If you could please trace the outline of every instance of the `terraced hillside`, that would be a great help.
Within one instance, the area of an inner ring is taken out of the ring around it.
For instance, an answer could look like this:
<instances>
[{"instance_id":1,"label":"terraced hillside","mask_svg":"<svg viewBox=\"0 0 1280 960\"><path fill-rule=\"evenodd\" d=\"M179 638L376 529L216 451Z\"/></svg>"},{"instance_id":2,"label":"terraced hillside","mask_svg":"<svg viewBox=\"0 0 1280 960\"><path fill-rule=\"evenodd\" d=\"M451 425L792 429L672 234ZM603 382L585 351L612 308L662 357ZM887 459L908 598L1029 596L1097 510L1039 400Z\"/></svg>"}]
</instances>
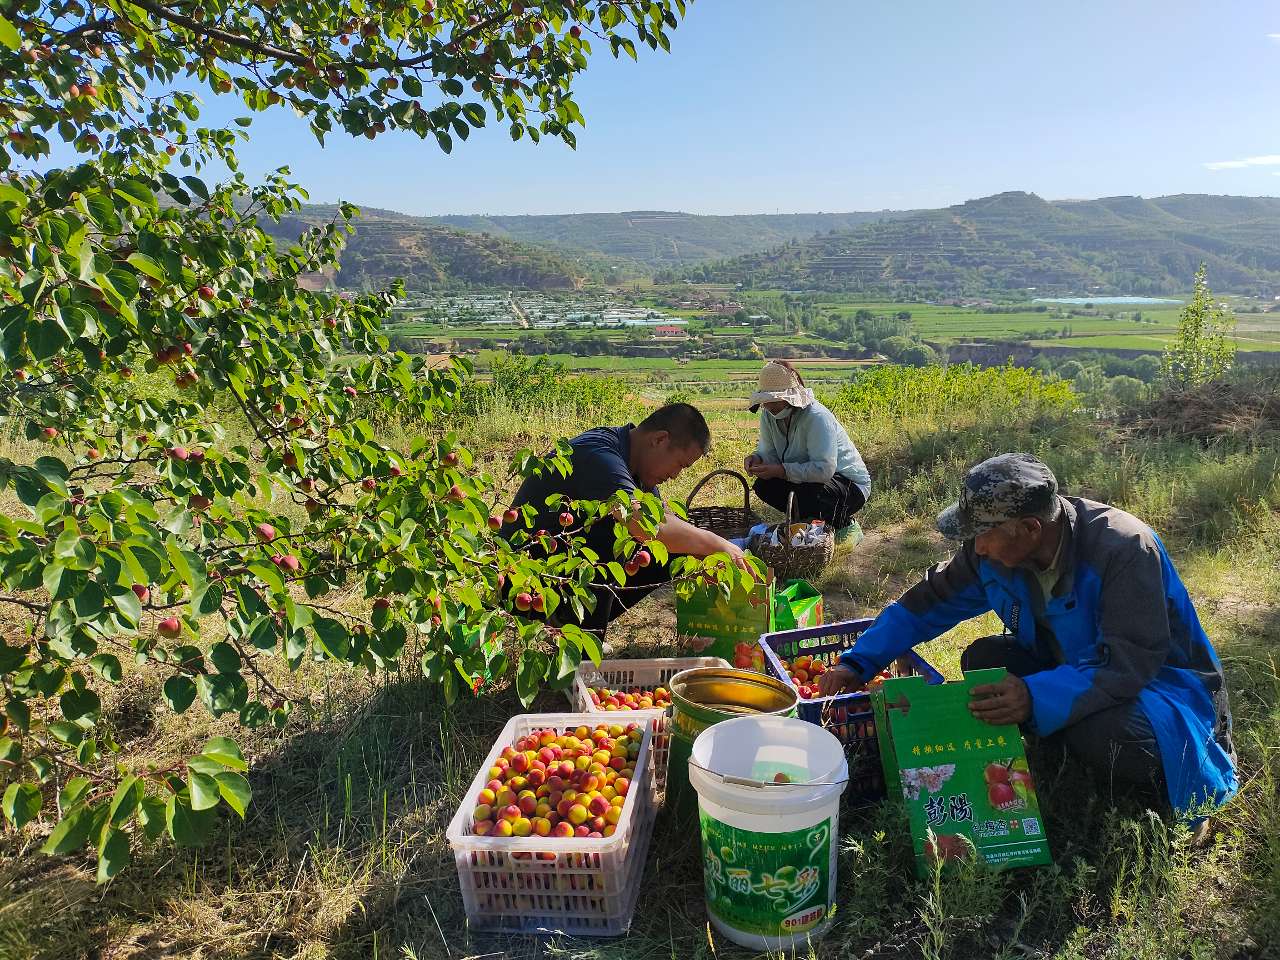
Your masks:
<instances>
[{"instance_id":1,"label":"terraced hillside","mask_svg":"<svg viewBox=\"0 0 1280 960\"><path fill-rule=\"evenodd\" d=\"M569 288L590 269L585 264L575 263L557 252L499 237L442 226L392 211L365 209L343 254L337 283L345 288L382 287L394 278L403 277L409 290L428 290L473 288L505 288L538 289ZM277 231L280 237L292 239L309 227L330 221L334 214L334 207L318 205L306 207L299 216L282 220Z\"/></svg>"},{"instance_id":2,"label":"terraced hillside","mask_svg":"<svg viewBox=\"0 0 1280 960\"><path fill-rule=\"evenodd\" d=\"M907 296L1006 294L1162 294L1184 290L1199 263L1206 262L1216 289L1265 296L1280 292L1280 199L1183 195L1149 200L1133 197L1050 203L1031 193L1011 192L789 244L764 253L741 257L702 271L712 280L741 282L751 286L805 286Z\"/></svg>"},{"instance_id":3,"label":"terraced hillside","mask_svg":"<svg viewBox=\"0 0 1280 960\"><path fill-rule=\"evenodd\" d=\"M815 234L846 230L860 225L910 215L909 211L720 216L705 216L665 211L633 211L620 213L601 213L542 216L448 216L433 221L472 231L483 231L527 242L552 245L563 249L625 259L656 269L721 259L767 250L787 241L812 238Z\"/></svg>"}]
</instances>

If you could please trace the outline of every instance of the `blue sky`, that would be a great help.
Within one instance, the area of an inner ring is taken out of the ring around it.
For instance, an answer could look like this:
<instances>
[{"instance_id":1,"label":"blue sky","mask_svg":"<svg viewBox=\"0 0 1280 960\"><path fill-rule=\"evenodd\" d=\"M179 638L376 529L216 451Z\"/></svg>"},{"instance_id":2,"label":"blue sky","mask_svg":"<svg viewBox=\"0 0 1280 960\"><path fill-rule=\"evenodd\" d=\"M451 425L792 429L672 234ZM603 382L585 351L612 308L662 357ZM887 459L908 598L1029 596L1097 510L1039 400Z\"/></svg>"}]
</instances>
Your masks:
<instances>
[{"instance_id":1,"label":"blue sky","mask_svg":"<svg viewBox=\"0 0 1280 960\"><path fill-rule=\"evenodd\" d=\"M672 38L672 54L642 52L638 63L598 51L577 89L587 123L575 152L556 142L514 144L502 128L479 133L449 156L407 134L386 135L373 142L334 136L322 150L290 113L258 114L241 158L250 174L286 164L317 201L341 199L413 213L545 213L664 209L709 213L841 211L940 206L1005 190L1029 190L1050 199L1189 192L1280 196L1280 1L1098 0L1054 4L1004 0L697 0ZM235 115L234 105L215 97L208 116Z\"/></svg>"}]
</instances>

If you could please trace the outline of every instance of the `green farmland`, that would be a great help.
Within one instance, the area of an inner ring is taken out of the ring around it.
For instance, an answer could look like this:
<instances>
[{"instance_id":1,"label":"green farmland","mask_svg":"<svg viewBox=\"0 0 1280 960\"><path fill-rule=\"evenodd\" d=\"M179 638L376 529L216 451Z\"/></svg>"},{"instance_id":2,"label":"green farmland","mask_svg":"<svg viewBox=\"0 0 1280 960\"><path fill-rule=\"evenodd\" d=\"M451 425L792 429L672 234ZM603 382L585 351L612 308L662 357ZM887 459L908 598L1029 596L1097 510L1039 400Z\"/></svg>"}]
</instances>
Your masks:
<instances>
[{"instance_id":1,"label":"green farmland","mask_svg":"<svg viewBox=\"0 0 1280 960\"><path fill-rule=\"evenodd\" d=\"M718 382L753 380L759 373L760 361L752 359L740 360L692 360L682 364L667 358L655 357L575 356L567 354L551 354L548 359L578 372L601 372L631 380L643 380L667 384L690 383L713 385ZM818 382L849 379L856 371L875 365L869 362L849 361L811 361L798 364L807 381ZM483 371L501 351L480 351L477 364Z\"/></svg>"},{"instance_id":2,"label":"green farmland","mask_svg":"<svg viewBox=\"0 0 1280 960\"><path fill-rule=\"evenodd\" d=\"M754 367L752 359L708 359L719 355L732 354L750 340L767 356L811 357L817 363L827 351L844 351L850 344L836 332L836 318L851 319L862 312L899 322L905 335L942 349L953 343L1024 343L1034 347L1075 348L1092 351L1123 350L1161 351L1176 328L1182 304L1025 304L977 306L865 300L852 295L791 293L780 291L720 292L727 299L736 298L749 313L768 313L774 320L754 327L729 323L722 317L666 306L660 297L645 298L640 305L689 322L693 340L665 342L691 358L679 366L671 357L622 358L606 355L616 348L662 345L649 328L568 326L554 328L482 325L470 322L457 325L409 316L389 326L390 333L448 343L460 351L484 350L531 341L528 352L553 354L573 368L608 371L648 370L669 372L676 381L706 380ZM1237 323L1235 342L1243 352L1280 350L1280 314L1263 312L1273 305L1226 296ZM844 374L837 362L810 371L821 378ZM577 341L590 341L593 346L576 349Z\"/></svg>"},{"instance_id":3,"label":"green farmland","mask_svg":"<svg viewBox=\"0 0 1280 960\"><path fill-rule=\"evenodd\" d=\"M1175 328L1180 307L1176 305L1162 305L1151 307L1097 307L1093 312L1054 303L1038 311L1032 304L1016 312L988 312L981 308L898 302L867 302L834 297L819 300L816 305L820 313L852 314L858 310L869 310L875 314L910 313L913 331L925 340L943 343L964 340L997 340L1020 339L1029 334L1069 328L1071 337L1094 335L1147 335L1170 332ZM1135 310L1144 318L1140 322L1132 319Z\"/></svg>"}]
</instances>

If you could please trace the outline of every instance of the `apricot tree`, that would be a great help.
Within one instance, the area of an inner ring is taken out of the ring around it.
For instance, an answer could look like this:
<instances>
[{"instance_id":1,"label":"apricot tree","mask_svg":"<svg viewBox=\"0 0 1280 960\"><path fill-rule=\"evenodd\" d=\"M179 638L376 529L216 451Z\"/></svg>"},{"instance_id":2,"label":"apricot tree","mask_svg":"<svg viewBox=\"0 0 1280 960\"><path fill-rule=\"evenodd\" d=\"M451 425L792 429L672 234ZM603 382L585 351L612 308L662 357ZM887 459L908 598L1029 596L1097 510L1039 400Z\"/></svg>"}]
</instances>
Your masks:
<instances>
[{"instance_id":1,"label":"apricot tree","mask_svg":"<svg viewBox=\"0 0 1280 960\"><path fill-rule=\"evenodd\" d=\"M626 580L622 563L639 546L621 526L614 558L584 550L581 533L621 504L565 504L574 521L553 533L498 538L496 480L479 472L443 425L469 369L457 362L437 369L388 348L381 330L396 291L350 299L303 289L299 277L334 266L357 211L348 205L289 245L276 242L267 229L305 197L283 168L256 185L237 172L236 151L257 112L291 107L320 139L337 132L373 138L392 130L409 131L449 151L475 128L502 122L514 137L573 139L583 119L571 90L595 44L635 57L637 45L666 49L683 0L379 0L200 0L13 0L0 14L0 418L8 437L0 467L0 782L3 814L15 829L35 820L54 823L42 849L53 854L93 847L102 881L120 871L140 837L200 843L223 804L242 816L251 793L240 748L223 736L171 765L147 765L120 746L103 718L105 689L136 670L159 676L168 709L235 715L244 725L285 724L293 705L278 678L310 658L379 671L412 652L449 699L489 678L511 676L526 701L544 683L564 682L582 656L600 657L590 635L513 618L517 597L552 614L560 603L582 610L600 579ZM247 115L226 128L200 126L201 88L242 101ZM376 424L386 411L425 424L425 439L398 450L381 439ZM564 446L548 457L520 454L513 470L567 469ZM642 497L638 517L652 534L663 507ZM233 172L220 184L200 176L213 164ZM539 560L527 548L535 539L558 548Z\"/></svg>"}]
</instances>

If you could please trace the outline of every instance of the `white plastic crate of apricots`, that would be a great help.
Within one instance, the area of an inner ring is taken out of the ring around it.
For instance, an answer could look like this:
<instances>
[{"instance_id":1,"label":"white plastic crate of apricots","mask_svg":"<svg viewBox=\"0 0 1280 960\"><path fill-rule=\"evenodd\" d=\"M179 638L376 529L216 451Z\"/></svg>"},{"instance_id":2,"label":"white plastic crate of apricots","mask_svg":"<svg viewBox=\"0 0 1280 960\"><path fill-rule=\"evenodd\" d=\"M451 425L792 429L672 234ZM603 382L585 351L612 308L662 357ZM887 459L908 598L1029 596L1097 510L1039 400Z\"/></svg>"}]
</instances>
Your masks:
<instances>
[{"instance_id":1,"label":"white plastic crate of apricots","mask_svg":"<svg viewBox=\"0 0 1280 960\"><path fill-rule=\"evenodd\" d=\"M445 832L454 853L465 908L471 927L488 931L526 933L554 932L583 936L616 936L628 931L636 904L656 810L652 757L652 720L644 716L610 717L587 713L518 715L506 724Z\"/></svg>"},{"instance_id":2,"label":"white plastic crate of apricots","mask_svg":"<svg viewBox=\"0 0 1280 960\"><path fill-rule=\"evenodd\" d=\"M729 664L724 659L713 657L680 657L676 658L624 659L605 659L597 667L589 661L582 661L578 666L573 687L568 692L573 709L585 712L613 713L618 712L631 716L644 716L653 719L653 748L654 766L659 805L664 801L670 738L668 732L668 711L671 701L666 686L673 676L685 670L703 667L727 668Z\"/></svg>"}]
</instances>

